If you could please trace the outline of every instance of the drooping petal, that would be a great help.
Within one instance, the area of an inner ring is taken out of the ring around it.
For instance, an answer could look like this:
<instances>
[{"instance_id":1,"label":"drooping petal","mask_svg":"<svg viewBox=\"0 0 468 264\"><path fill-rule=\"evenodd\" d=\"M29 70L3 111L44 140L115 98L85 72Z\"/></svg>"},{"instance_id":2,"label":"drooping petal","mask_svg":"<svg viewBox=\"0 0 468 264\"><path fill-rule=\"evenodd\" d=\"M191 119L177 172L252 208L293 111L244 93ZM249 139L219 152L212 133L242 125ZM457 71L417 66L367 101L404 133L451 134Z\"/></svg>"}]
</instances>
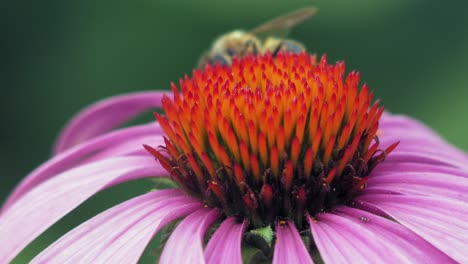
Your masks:
<instances>
[{"instance_id":1,"label":"drooping petal","mask_svg":"<svg viewBox=\"0 0 468 264\"><path fill-rule=\"evenodd\" d=\"M206 232L210 226L219 216L219 211L216 209L203 208L186 217L176 228L171 235L164 248L160 258L159 263L163 264L168 263L197 263L201 264L205 262L203 251L203 239Z\"/></svg>"},{"instance_id":2,"label":"drooping petal","mask_svg":"<svg viewBox=\"0 0 468 264\"><path fill-rule=\"evenodd\" d=\"M40 166L23 179L8 198L2 209L3 211L28 191L45 180L62 172L78 165L87 159L93 159L94 156L100 155L99 157L104 158L112 156L116 156L120 153L109 153L104 151L119 143L126 142L132 139L141 137L147 135L153 135L157 137L161 134L161 127L157 124L149 124L151 125L134 126L136 127L122 129L96 138L72 148L54 157ZM142 144L140 144L133 146L143 150Z\"/></svg>"},{"instance_id":3,"label":"drooping petal","mask_svg":"<svg viewBox=\"0 0 468 264\"><path fill-rule=\"evenodd\" d=\"M387 160L380 164L372 172L371 177L375 177L384 176L388 174L399 173L425 173L429 172L447 174L454 175L462 177L468 177L468 172L466 171L451 167L452 166L441 166L433 164L429 164L409 162L394 162Z\"/></svg>"},{"instance_id":4,"label":"drooping petal","mask_svg":"<svg viewBox=\"0 0 468 264\"><path fill-rule=\"evenodd\" d=\"M289 221L288 220L287 224L282 225L278 223L276 226L276 242L274 251L273 262L275 264L302 263L300 264L313 263L312 259L305 246L293 222Z\"/></svg>"},{"instance_id":5,"label":"drooping petal","mask_svg":"<svg viewBox=\"0 0 468 264\"><path fill-rule=\"evenodd\" d=\"M154 159L149 157L119 157L81 166L65 172L40 184L28 192L0 214L0 259L0 263L7 263L13 258L26 246L44 231L61 218L95 193L109 187L122 182L140 178L165 174L164 168L156 165Z\"/></svg>"},{"instance_id":6,"label":"drooping petal","mask_svg":"<svg viewBox=\"0 0 468 264\"><path fill-rule=\"evenodd\" d=\"M468 214L468 203L442 197L432 197L412 195L399 195L383 194L365 193L357 198L357 202L362 201L374 205L389 215L397 221L432 244L437 248L455 260L461 263L468 263L468 238L466 235L468 228L468 223L465 218Z\"/></svg>"},{"instance_id":7,"label":"drooping petal","mask_svg":"<svg viewBox=\"0 0 468 264\"><path fill-rule=\"evenodd\" d=\"M387 172L382 175L374 177L370 177L368 181L368 186L366 191L386 193L395 192L403 194L411 194L434 197L448 197L468 203L468 178L451 174L428 172L402 172L393 173L391 172Z\"/></svg>"},{"instance_id":8,"label":"drooping petal","mask_svg":"<svg viewBox=\"0 0 468 264\"><path fill-rule=\"evenodd\" d=\"M193 198L187 196L179 190L172 189L153 192L139 196L116 206L104 212L82 224L65 235L49 247L34 259L31 263L118 263L136 263L150 240L166 224L176 219L203 207L201 203Z\"/></svg>"},{"instance_id":9,"label":"drooping petal","mask_svg":"<svg viewBox=\"0 0 468 264\"><path fill-rule=\"evenodd\" d=\"M382 117L379 124L379 139L381 146L385 147L390 145L395 142L400 141L399 145L388 158L393 159L397 159L405 162L414 161L418 161L429 163L437 163L441 165L449 165L467 169L468 157L464 152L457 149L449 144L428 127L417 121L408 117L397 115L393 115L386 113Z\"/></svg>"},{"instance_id":10,"label":"drooping petal","mask_svg":"<svg viewBox=\"0 0 468 264\"><path fill-rule=\"evenodd\" d=\"M416 135L414 137L404 136L397 136L400 134L392 134L392 137L388 136L381 139L380 142L384 147L398 141L401 142L396 150L395 148L395 154L399 151L412 152L425 152L439 155L440 156L447 157L458 160L463 162L467 162L466 153L465 153L450 145L446 142L439 142L433 139L426 139Z\"/></svg>"},{"instance_id":11,"label":"drooping petal","mask_svg":"<svg viewBox=\"0 0 468 264\"><path fill-rule=\"evenodd\" d=\"M405 150L397 150L398 148L393 152L386 158L385 162L406 163L406 162L426 164L432 164L442 166L448 166L461 169L468 170L468 162L456 159L453 159L448 156L444 156L437 153L430 153L421 151L409 150L411 151Z\"/></svg>"},{"instance_id":12,"label":"drooping petal","mask_svg":"<svg viewBox=\"0 0 468 264\"><path fill-rule=\"evenodd\" d=\"M417 138L409 138L405 136L399 137L388 137L380 141L381 145L387 146L395 142L399 141L400 143L396 149L392 153L392 155L397 154L401 152L408 153L422 153L431 154L439 157L445 160L452 160L457 161L463 164L467 162L468 160L466 157L465 153L449 145L448 143L444 142L439 143L432 140Z\"/></svg>"},{"instance_id":13,"label":"drooping petal","mask_svg":"<svg viewBox=\"0 0 468 264\"><path fill-rule=\"evenodd\" d=\"M433 144L446 145L446 142L439 136L432 131L428 131L427 129L412 128L413 130L407 128L397 127L383 127L379 126L380 131L378 135L380 140L385 143L388 142L395 142L395 140L400 141L402 140L410 143L414 141L428 143Z\"/></svg>"},{"instance_id":14,"label":"drooping petal","mask_svg":"<svg viewBox=\"0 0 468 264\"><path fill-rule=\"evenodd\" d=\"M242 264L241 245L242 235L245 228L246 222L238 223L234 217L230 217L224 221L214 234L210 240L205 250L204 256L205 254L206 263L211 263L215 264L219 263L232 264Z\"/></svg>"},{"instance_id":15,"label":"drooping petal","mask_svg":"<svg viewBox=\"0 0 468 264\"><path fill-rule=\"evenodd\" d=\"M379 121L379 129L382 133L381 137L391 136L395 132L399 131L401 132L405 131L407 133L397 133L404 136L409 133L409 135L416 134L420 136L426 136L430 138L435 139L442 141L442 140L433 130L429 128L419 121L409 117L403 115L393 114L386 112L385 111Z\"/></svg>"},{"instance_id":16,"label":"drooping petal","mask_svg":"<svg viewBox=\"0 0 468 264\"><path fill-rule=\"evenodd\" d=\"M392 221L376 215L360 210L347 207L338 207L331 213L324 213L319 215L316 220L309 217L309 221L314 240L322 258L325 263L455 263L450 258L423 239L408 229Z\"/></svg>"},{"instance_id":17,"label":"drooping petal","mask_svg":"<svg viewBox=\"0 0 468 264\"><path fill-rule=\"evenodd\" d=\"M161 107L161 98L168 92L156 91L151 91L147 92L141 92L112 97L96 103L85 109L76 115L63 130L57 141L56 145L53 152L57 154L79 143L90 139L113 129L125 123L134 118L139 114L152 109L156 109Z\"/></svg>"},{"instance_id":18,"label":"drooping petal","mask_svg":"<svg viewBox=\"0 0 468 264\"><path fill-rule=\"evenodd\" d=\"M92 162L104 159L111 157L133 155L131 156L142 155L149 155L148 151L142 146L145 144L149 144L153 146L159 146L164 145L164 139L163 135L150 135L137 137L127 140L123 142L116 142L113 146L106 149L94 155L90 158L83 161L86 163Z\"/></svg>"}]
</instances>

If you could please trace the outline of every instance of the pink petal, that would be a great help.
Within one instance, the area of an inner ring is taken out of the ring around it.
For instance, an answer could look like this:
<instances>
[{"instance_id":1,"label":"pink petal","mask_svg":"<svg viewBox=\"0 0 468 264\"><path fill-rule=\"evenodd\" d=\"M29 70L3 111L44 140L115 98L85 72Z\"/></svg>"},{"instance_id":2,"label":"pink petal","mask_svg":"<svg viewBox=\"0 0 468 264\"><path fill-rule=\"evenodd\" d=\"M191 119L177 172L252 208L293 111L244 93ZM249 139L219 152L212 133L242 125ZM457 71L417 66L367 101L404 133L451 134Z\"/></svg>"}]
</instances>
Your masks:
<instances>
[{"instance_id":1,"label":"pink petal","mask_svg":"<svg viewBox=\"0 0 468 264\"><path fill-rule=\"evenodd\" d=\"M205 258L207 263L211 263L215 264L219 263L232 264L242 264L241 246L242 236L247 222L238 223L234 217L230 217L224 221L214 234L210 240L205 250Z\"/></svg>"},{"instance_id":2,"label":"pink petal","mask_svg":"<svg viewBox=\"0 0 468 264\"><path fill-rule=\"evenodd\" d=\"M309 221L313 237L321 256L325 263L454 263L451 259L423 239L406 228L388 219L360 210L347 207L339 207L331 213L325 213L321 214L317 217L317 221L313 220L309 217Z\"/></svg>"},{"instance_id":3,"label":"pink petal","mask_svg":"<svg viewBox=\"0 0 468 264\"><path fill-rule=\"evenodd\" d=\"M426 126L421 122L412 118L408 117L404 115L399 115L391 114L385 111L384 113L379 121L379 128L383 133L384 137L388 135L395 134L390 132L400 131L404 131L407 133L397 133L399 134L416 133L420 135L425 135L429 137L436 138L442 140L434 131Z\"/></svg>"},{"instance_id":4,"label":"pink petal","mask_svg":"<svg viewBox=\"0 0 468 264\"><path fill-rule=\"evenodd\" d=\"M203 208L191 214L182 221L172 233L163 250L159 263L163 264L168 263L197 263L201 264L205 262L203 251L203 239L207 230L211 225L219 216L219 211L216 209Z\"/></svg>"},{"instance_id":5,"label":"pink petal","mask_svg":"<svg viewBox=\"0 0 468 264\"><path fill-rule=\"evenodd\" d=\"M276 238L277 236L274 252L273 263L278 264L299 263L304 264L313 262L293 222L289 221L286 225L282 225L278 223L276 226Z\"/></svg>"},{"instance_id":6,"label":"pink petal","mask_svg":"<svg viewBox=\"0 0 468 264\"><path fill-rule=\"evenodd\" d=\"M55 155L79 143L105 133L125 123L134 118L139 114L152 109L156 109L161 107L161 100L163 95L168 92L157 91L141 92L112 97L96 103L77 114L63 130L57 141L54 151Z\"/></svg>"},{"instance_id":7,"label":"pink petal","mask_svg":"<svg viewBox=\"0 0 468 264\"><path fill-rule=\"evenodd\" d=\"M450 145L446 142L440 142L435 139L429 139L423 138L419 136L409 137L407 134L409 133L400 132L402 133L392 133L392 136L388 136L381 139L380 142L383 146L387 146L395 142L400 142L397 149L394 151L406 151L427 152L442 155L448 157L452 157L462 161L467 161L466 153L465 153Z\"/></svg>"},{"instance_id":8,"label":"pink petal","mask_svg":"<svg viewBox=\"0 0 468 264\"><path fill-rule=\"evenodd\" d=\"M40 166L32 172L24 179L20 183L9 197L3 206L3 211L28 191L49 178L78 165L85 159L99 155L100 158L104 158L117 155L119 153L111 153L105 152L105 150L111 148L120 142L126 142L135 138L141 138L142 136L153 135L157 137L161 134L161 129L157 123L156 124L137 126L119 130L96 138L72 148L54 157ZM143 148L141 144L133 146L143 150ZM144 142L148 144L152 142Z\"/></svg>"},{"instance_id":9,"label":"pink petal","mask_svg":"<svg viewBox=\"0 0 468 264\"><path fill-rule=\"evenodd\" d=\"M390 155L390 156L402 153L414 153L418 154L421 153L438 157L444 161L448 161L457 162L457 164L465 164L468 160L465 154L459 150L454 148L446 143L437 143L433 141L424 140L418 139L410 139L403 136L396 136L394 140L391 140L387 142L381 140L380 143L383 146L388 146L395 142L400 141L400 143L394 151Z\"/></svg>"},{"instance_id":10,"label":"pink petal","mask_svg":"<svg viewBox=\"0 0 468 264\"><path fill-rule=\"evenodd\" d=\"M151 155L144 149L143 144L145 144L156 147L165 145L163 135L156 134L154 135L149 135L138 137L133 138L122 142L116 142L115 145L104 150L88 159L83 162L87 163L92 162L104 159L111 157L133 155L131 156L140 155Z\"/></svg>"},{"instance_id":11,"label":"pink petal","mask_svg":"<svg viewBox=\"0 0 468 264\"><path fill-rule=\"evenodd\" d=\"M468 231L468 223L466 220L468 213L468 203L462 202L447 198L410 195L367 194L364 194L356 199L374 205L389 215L397 221L423 238L440 250L455 260L461 263L468 263L468 238L466 235Z\"/></svg>"},{"instance_id":12,"label":"pink petal","mask_svg":"<svg viewBox=\"0 0 468 264\"><path fill-rule=\"evenodd\" d=\"M456 149L451 146L447 144L448 143L438 136L432 133L431 134L425 133L420 133L422 132L417 130L413 131L409 131L406 129L388 128L385 130L381 130L381 135L379 135L379 140L385 144L390 144L393 142L398 141L405 142L405 144L417 146L426 145L441 145L446 146L446 148L451 150Z\"/></svg>"},{"instance_id":13,"label":"pink petal","mask_svg":"<svg viewBox=\"0 0 468 264\"><path fill-rule=\"evenodd\" d=\"M368 185L366 192L372 191L386 193L393 192L397 192L401 194L411 194L436 197L450 197L457 200L463 201L468 203L468 178L451 174L436 173L430 172L418 173L410 172L387 172L382 175L374 177L370 177L368 181Z\"/></svg>"},{"instance_id":14,"label":"pink petal","mask_svg":"<svg viewBox=\"0 0 468 264\"><path fill-rule=\"evenodd\" d=\"M379 141L384 145L388 145L394 142L398 141L403 142L410 145L424 145L428 144L433 145L439 145L450 146L438 136L432 134L425 133L421 133L423 132L417 130L413 131L409 131L405 129L397 129L393 128L391 129L389 128L385 130L380 130Z\"/></svg>"},{"instance_id":15,"label":"pink petal","mask_svg":"<svg viewBox=\"0 0 468 264\"><path fill-rule=\"evenodd\" d=\"M371 176L373 177L384 176L388 174L398 173L413 172L419 172L421 173L430 172L448 174L454 175L462 177L468 177L468 172L452 167L442 166L432 164L428 164L408 162L392 162L386 159L386 161L378 165L372 172Z\"/></svg>"},{"instance_id":16,"label":"pink petal","mask_svg":"<svg viewBox=\"0 0 468 264\"><path fill-rule=\"evenodd\" d=\"M427 141L431 141L437 144L446 143L442 138L428 128L408 128L397 126L385 126L385 124L379 124L379 131L378 135L380 140L391 142L396 140L398 141L401 135L403 140L410 139L406 141L410 142L410 140Z\"/></svg>"},{"instance_id":17,"label":"pink petal","mask_svg":"<svg viewBox=\"0 0 468 264\"><path fill-rule=\"evenodd\" d=\"M19 199L0 215L0 246L0 263L6 263L16 256L20 251L45 230L84 201L97 192L121 182L151 176L157 176L165 173L163 168L156 163L152 157L120 157L89 164L69 170L35 187Z\"/></svg>"},{"instance_id":18,"label":"pink petal","mask_svg":"<svg viewBox=\"0 0 468 264\"><path fill-rule=\"evenodd\" d=\"M390 157L398 153L421 153L430 154L435 157L439 156L444 162L447 161L453 160L459 164L466 164L468 161L468 155L449 144L429 128L417 121L407 117L391 115L386 113L382 117L380 121L379 128L381 135L378 136L382 147L384 148L395 142L400 141L399 145L390 156ZM461 168L468 168L467 166L463 167Z\"/></svg>"},{"instance_id":19,"label":"pink petal","mask_svg":"<svg viewBox=\"0 0 468 264\"><path fill-rule=\"evenodd\" d=\"M115 263L119 262L126 263L136 263L149 242L162 227L173 220L191 213L196 210L203 207L201 203L193 198L187 196L178 190L172 189L148 193L132 199L110 209L87 221L74 229L50 246L31 262L36 263L79 263Z\"/></svg>"},{"instance_id":20,"label":"pink petal","mask_svg":"<svg viewBox=\"0 0 468 264\"><path fill-rule=\"evenodd\" d=\"M412 151L403 150L399 150L395 149L388 157L387 155L385 162L404 163L409 162L413 163L430 164L442 166L452 166L450 167L466 170L468 169L468 162L450 158L449 156L444 156L437 153L430 153L421 151L417 151L411 150Z\"/></svg>"}]
</instances>

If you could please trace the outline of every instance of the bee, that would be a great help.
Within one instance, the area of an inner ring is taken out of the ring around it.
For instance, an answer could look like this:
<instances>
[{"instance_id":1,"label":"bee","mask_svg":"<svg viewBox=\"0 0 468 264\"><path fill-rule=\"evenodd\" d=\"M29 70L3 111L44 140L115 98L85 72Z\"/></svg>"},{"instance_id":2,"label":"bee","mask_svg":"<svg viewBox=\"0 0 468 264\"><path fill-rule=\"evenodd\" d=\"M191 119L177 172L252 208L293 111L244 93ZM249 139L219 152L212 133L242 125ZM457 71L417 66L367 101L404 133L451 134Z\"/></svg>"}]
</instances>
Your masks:
<instances>
[{"instance_id":1,"label":"bee","mask_svg":"<svg viewBox=\"0 0 468 264\"><path fill-rule=\"evenodd\" d=\"M206 52L200 59L198 63L199 68L209 64L214 64L219 63L222 65L230 65L234 56L243 57L249 54L263 54L269 52L274 56L281 51L289 51L298 53L306 50L305 46L299 42L291 39L284 38L293 27L301 23L307 19L315 15L317 9L312 7L301 9L273 19L249 31L239 30L235 30L221 36L215 40L210 51Z\"/></svg>"}]
</instances>

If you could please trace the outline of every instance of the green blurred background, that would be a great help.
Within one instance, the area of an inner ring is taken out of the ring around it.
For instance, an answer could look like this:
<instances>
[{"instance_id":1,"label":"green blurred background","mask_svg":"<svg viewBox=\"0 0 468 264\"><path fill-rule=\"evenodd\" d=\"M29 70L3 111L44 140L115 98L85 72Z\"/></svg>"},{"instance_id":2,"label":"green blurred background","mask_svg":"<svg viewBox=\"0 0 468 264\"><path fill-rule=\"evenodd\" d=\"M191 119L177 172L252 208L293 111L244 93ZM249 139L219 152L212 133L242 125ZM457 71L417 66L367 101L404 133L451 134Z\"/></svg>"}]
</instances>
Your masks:
<instances>
[{"instance_id":1,"label":"green blurred background","mask_svg":"<svg viewBox=\"0 0 468 264\"><path fill-rule=\"evenodd\" d=\"M164 0L108 1L85 0L79 1L46 0L42 1L11 1L2 3L3 41L2 75L0 110L2 125L0 132L0 201L2 201L20 179L49 157L53 141L67 120L80 109L99 99L126 92L169 88L169 83L190 72L202 52L206 50L215 37L227 31L238 28L251 28L275 16L309 5L314 5L320 9L317 16L294 29L291 36L305 43L309 50L319 54L326 53L330 61L345 60L349 69L360 69L362 77L390 111L410 115L423 121L437 131L451 143L468 151L467 123L468 69L468 2L411 0L299 1L255 1L243 0L224 2L214 0L185 2ZM147 182L134 182L113 188L94 197L39 238L17 261L23 263L62 233L107 207L149 188ZM150 260L152 252L148 252L142 260ZM148 251L152 251L157 245L153 244Z\"/></svg>"}]
</instances>

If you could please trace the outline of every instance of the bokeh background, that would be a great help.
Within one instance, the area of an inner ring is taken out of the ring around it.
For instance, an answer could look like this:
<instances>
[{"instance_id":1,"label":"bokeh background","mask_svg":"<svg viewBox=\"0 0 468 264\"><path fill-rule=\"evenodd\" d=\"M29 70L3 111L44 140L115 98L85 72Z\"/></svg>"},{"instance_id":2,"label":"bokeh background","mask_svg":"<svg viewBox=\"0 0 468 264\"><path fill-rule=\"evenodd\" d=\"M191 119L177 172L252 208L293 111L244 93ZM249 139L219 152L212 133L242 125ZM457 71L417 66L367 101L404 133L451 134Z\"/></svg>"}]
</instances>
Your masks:
<instances>
[{"instance_id":1,"label":"bokeh background","mask_svg":"<svg viewBox=\"0 0 468 264\"><path fill-rule=\"evenodd\" d=\"M320 10L317 16L293 29L291 36L305 43L309 50L321 54L326 53L330 61L346 60L348 69L360 69L362 76L389 111L410 115L425 122L453 144L468 151L468 100L468 27L467 2L418 0L290 1L261 1L241 0L225 2L214 0L180 2L165 0L106 1L86 0L77 1L46 0L42 1L2 1L2 47L6 53L1 60L0 143L0 203L21 178L49 157L52 144L59 131L74 113L93 102L112 95L135 91L169 88L169 83L190 72L202 52L206 50L214 38L223 33L236 28L251 28L275 16L309 5L317 6ZM61 221L32 244L15 262L25 262L63 233L102 210L148 189L148 182L134 182L113 188L94 197ZM142 260L151 262L158 241L150 245ZM152 120L151 113L142 119Z\"/></svg>"}]
</instances>

